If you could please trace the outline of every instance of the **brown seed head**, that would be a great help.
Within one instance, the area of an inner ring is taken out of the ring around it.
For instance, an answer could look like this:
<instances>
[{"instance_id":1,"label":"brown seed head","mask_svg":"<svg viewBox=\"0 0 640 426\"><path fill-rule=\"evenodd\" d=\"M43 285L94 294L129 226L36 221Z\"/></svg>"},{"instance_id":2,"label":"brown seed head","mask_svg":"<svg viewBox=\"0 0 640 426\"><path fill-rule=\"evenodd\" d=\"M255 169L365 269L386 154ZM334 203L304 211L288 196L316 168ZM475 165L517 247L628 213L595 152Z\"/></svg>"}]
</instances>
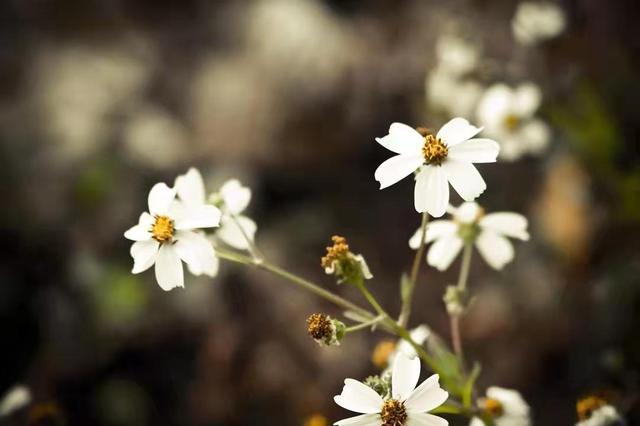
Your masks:
<instances>
[{"instance_id":1,"label":"brown seed head","mask_svg":"<svg viewBox=\"0 0 640 426\"><path fill-rule=\"evenodd\" d=\"M390 399L385 401L380 414L383 422L381 426L403 426L407 418L406 410L404 405L401 401Z\"/></svg>"},{"instance_id":2,"label":"brown seed head","mask_svg":"<svg viewBox=\"0 0 640 426\"><path fill-rule=\"evenodd\" d=\"M422 151L426 163L431 164L440 165L448 155L448 148L442 141L431 134L428 134L425 138L425 140Z\"/></svg>"}]
</instances>

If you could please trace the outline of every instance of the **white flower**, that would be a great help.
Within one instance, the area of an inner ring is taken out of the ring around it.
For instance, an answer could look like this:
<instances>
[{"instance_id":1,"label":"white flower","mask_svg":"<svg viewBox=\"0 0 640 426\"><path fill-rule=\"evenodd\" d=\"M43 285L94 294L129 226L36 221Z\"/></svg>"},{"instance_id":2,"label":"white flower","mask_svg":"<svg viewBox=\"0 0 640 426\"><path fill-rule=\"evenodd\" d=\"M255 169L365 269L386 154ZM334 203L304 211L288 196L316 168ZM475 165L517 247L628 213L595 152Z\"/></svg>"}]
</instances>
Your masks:
<instances>
[{"instance_id":1,"label":"white flower","mask_svg":"<svg viewBox=\"0 0 640 426\"><path fill-rule=\"evenodd\" d=\"M223 214L220 227L216 232L216 236L230 246L241 250L245 250L249 249L250 243L254 241L255 234L257 230L257 226L255 222L246 216L241 214L248 206L251 199L251 190L247 187L243 186L237 179L231 179L223 184L218 194L214 194L214 198L218 199Z\"/></svg>"},{"instance_id":2,"label":"white flower","mask_svg":"<svg viewBox=\"0 0 640 426\"><path fill-rule=\"evenodd\" d=\"M430 107L448 114L452 116L469 116L475 113L478 101L483 93L483 87L478 83L469 79L463 79L452 73L445 66L439 65L428 73L425 83L425 88L429 105Z\"/></svg>"},{"instance_id":3,"label":"white flower","mask_svg":"<svg viewBox=\"0 0 640 426\"><path fill-rule=\"evenodd\" d=\"M550 139L550 131L548 125L541 120L533 117L540 105L542 96L539 87L531 83L525 83L514 89L502 84L493 85L484 93L478 104L477 113L478 118L489 136L493 137L500 141L500 159L515 160L527 153L538 154L546 148Z\"/></svg>"},{"instance_id":4,"label":"white flower","mask_svg":"<svg viewBox=\"0 0 640 426\"><path fill-rule=\"evenodd\" d=\"M364 384L353 379L346 379L341 394L334 397L334 401L343 408L363 414L336 422L334 425L365 426L377 426L385 424L399 425L415 425L444 426L449 425L446 419L427 413L444 403L448 397L448 393L441 388L438 382L440 376L432 375L416 388L420 374L420 359L416 357L411 358L400 352L394 362L391 381L392 385L392 391L391 398L385 400L371 388Z\"/></svg>"},{"instance_id":5,"label":"white flower","mask_svg":"<svg viewBox=\"0 0 640 426\"><path fill-rule=\"evenodd\" d=\"M475 69L478 63L480 52L478 48L473 44L468 42L462 38L450 35L439 36L436 46L436 54L439 65L445 70L458 76L469 73Z\"/></svg>"},{"instance_id":6,"label":"white flower","mask_svg":"<svg viewBox=\"0 0 640 426\"><path fill-rule=\"evenodd\" d=\"M533 45L539 42L553 38L563 32L566 26L566 20L564 12L557 4L549 2L523 2L519 4L511 23L514 36L518 42L524 45Z\"/></svg>"},{"instance_id":7,"label":"white flower","mask_svg":"<svg viewBox=\"0 0 640 426\"><path fill-rule=\"evenodd\" d=\"M29 404L32 399L31 391L23 385L16 385L8 390L2 397L0 400L0 418L7 416Z\"/></svg>"},{"instance_id":8,"label":"white flower","mask_svg":"<svg viewBox=\"0 0 640 426\"><path fill-rule=\"evenodd\" d=\"M390 356L388 362L389 365L393 365L394 358L398 353L402 353L410 357L418 356L413 346L408 342L404 339L400 339L398 343L394 352ZM423 324L417 327L410 331L410 336L413 341L417 344L421 346L426 342L431 333L429 327Z\"/></svg>"},{"instance_id":9,"label":"white flower","mask_svg":"<svg viewBox=\"0 0 640 426\"><path fill-rule=\"evenodd\" d=\"M130 252L134 260L133 274L143 272L155 264L155 276L161 288L167 291L177 287L184 287L184 282L182 261L186 262L191 272L197 275L202 273L213 274L216 260L212 245L197 229L219 226L221 211L214 206L202 204L178 202L175 198L177 192L163 183L157 183L151 190L148 197L149 212L142 213L137 224L125 232L124 236L128 239L135 241L131 248ZM182 192L193 191L187 198L197 193L200 189L184 187Z\"/></svg>"},{"instance_id":10,"label":"white flower","mask_svg":"<svg viewBox=\"0 0 640 426\"><path fill-rule=\"evenodd\" d=\"M471 125L466 119L454 118L443 126L434 137L430 134L423 136L416 130L404 124L394 123L390 126L389 134L381 138L376 138L377 143L398 154L382 163L375 172L374 177L380 184L380 189L386 188L417 171L415 190L415 209L421 213L425 211L435 217L440 217L445 213L449 200L449 182L465 201L472 201L486 189L486 185L482 177L473 164L495 162L499 151L499 146L495 141L488 139L471 139L483 129Z\"/></svg>"},{"instance_id":11,"label":"white flower","mask_svg":"<svg viewBox=\"0 0 640 426\"><path fill-rule=\"evenodd\" d=\"M434 242L427 255L428 264L442 271L447 269L461 250L466 241L473 242L486 262L495 269L501 269L514 258L514 250L512 245L506 237L516 238L525 241L530 237L527 231L528 222L526 218L520 214L509 212L498 212L485 214L482 208L475 202L468 202L462 204L459 208L454 209L453 220L438 220L428 223L425 239L425 243ZM418 249L422 232L418 229L409 241L409 246L414 249Z\"/></svg>"},{"instance_id":12,"label":"white flower","mask_svg":"<svg viewBox=\"0 0 640 426\"><path fill-rule=\"evenodd\" d=\"M494 426L528 426L531 424L530 413L530 408L518 391L497 387L489 387L486 394L488 397L479 399L479 408L488 416L492 418ZM484 426L484 422L479 417L475 417L470 421L470 426Z\"/></svg>"},{"instance_id":13,"label":"white flower","mask_svg":"<svg viewBox=\"0 0 640 426\"><path fill-rule=\"evenodd\" d=\"M621 418L614 406L608 405L604 405L592 412L590 416L586 419L578 422L575 426L612 426L620 423Z\"/></svg>"}]
</instances>

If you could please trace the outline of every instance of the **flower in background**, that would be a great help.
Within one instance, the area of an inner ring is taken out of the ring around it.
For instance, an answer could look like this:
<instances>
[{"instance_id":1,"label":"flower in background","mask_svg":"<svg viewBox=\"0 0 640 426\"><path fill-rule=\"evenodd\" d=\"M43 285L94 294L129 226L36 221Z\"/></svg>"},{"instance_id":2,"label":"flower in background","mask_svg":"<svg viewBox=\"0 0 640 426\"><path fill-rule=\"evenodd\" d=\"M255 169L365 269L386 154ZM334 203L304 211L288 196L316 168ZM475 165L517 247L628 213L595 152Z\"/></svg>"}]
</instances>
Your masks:
<instances>
[{"instance_id":1,"label":"flower in background","mask_svg":"<svg viewBox=\"0 0 640 426\"><path fill-rule=\"evenodd\" d=\"M528 426L531 424L530 413L530 408L518 391L497 387L489 387L486 393L486 398L480 398L478 401L478 407L484 416L490 419L495 426ZM482 426L486 424L478 417L473 417L469 426Z\"/></svg>"},{"instance_id":2,"label":"flower in background","mask_svg":"<svg viewBox=\"0 0 640 426\"><path fill-rule=\"evenodd\" d=\"M623 423L622 419L615 407L607 403L606 399L596 396L589 396L579 400L576 405L576 409L579 420L576 424L576 426L605 426L622 425Z\"/></svg>"},{"instance_id":3,"label":"flower in background","mask_svg":"<svg viewBox=\"0 0 640 426\"><path fill-rule=\"evenodd\" d=\"M375 140L382 146L398 154L382 163L375 172L374 177L380 184L380 189L387 188L413 173L417 172L414 194L415 209L420 213L427 212L437 218L444 214L449 202L449 183L465 201L472 201L486 189L486 185L482 177L473 164L495 162L500 148L497 142L489 139L471 139L483 129L470 124L466 119L454 118L444 125L435 136L425 131L423 135L416 130L402 123L393 123L389 129L389 134Z\"/></svg>"},{"instance_id":4,"label":"flower in background","mask_svg":"<svg viewBox=\"0 0 640 426\"><path fill-rule=\"evenodd\" d=\"M30 390L25 385L15 385L4 394L0 400L0 418L8 416L31 403L32 397Z\"/></svg>"},{"instance_id":5,"label":"flower in background","mask_svg":"<svg viewBox=\"0 0 640 426\"><path fill-rule=\"evenodd\" d=\"M542 96L540 88L536 85L531 83L525 83L513 89L503 84L496 84L487 89L480 100L477 109L477 115L480 122L484 127L488 135L500 141L500 159L515 160L528 153L539 154L546 148L550 139L550 130L547 124L534 116L540 105Z\"/></svg>"},{"instance_id":6,"label":"flower in background","mask_svg":"<svg viewBox=\"0 0 640 426\"><path fill-rule=\"evenodd\" d=\"M437 220L429 223L425 237L425 243L433 243L428 252L427 257L428 264L442 271L447 269L459 253L464 245L473 243L487 263L495 269L501 269L514 258L514 249L507 237L515 238L525 241L529 239L529 235L527 231L528 221L524 216L511 212L498 212L485 214L483 209L475 202L466 202L453 211L453 220ZM420 245L421 230L417 230L409 241L409 246L413 249L418 249Z\"/></svg>"},{"instance_id":7,"label":"flower in background","mask_svg":"<svg viewBox=\"0 0 640 426\"><path fill-rule=\"evenodd\" d=\"M193 274L214 273L215 263L215 254L211 243L197 229L215 227L219 225L221 214L220 210L214 206L194 203L186 203L175 200L176 191L163 183L157 183L151 190L148 197L149 212L142 213L137 224L125 232L124 237L135 242L131 247L130 253L134 260L132 273L136 274L145 271L155 264L155 275L159 285L165 291L184 286L182 260L186 263ZM188 188L189 191L198 192L193 188ZM181 192L184 197L186 188ZM186 197L191 198L193 193Z\"/></svg>"},{"instance_id":8,"label":"flower in background","mask_svg":"<svg viewBox=\"0 0 640 426\"><path fill-rule=\"evenodd\" d=\"M248 250L253 242L257 228L256 223L248 217L242 214L248 206L251 199L251 192L250 188L244 186L236 179L232 179L225 182L217 193L212 194L209 199L220 208L223 213L220 226L216 233L216 237L228 245L240 250Z\"/></svg>"},{"instance_id":9,"label":"flower in background","mask_svg":"<svg viewBox=\"0 0 640 426\"><path fill-rule=\"evenodd\" d=\"M563 10L557 4L550 2L523 2L519 4L511 23L514 36L519 43L525 45L534 45L538 43L555 37L562 33L566 26L566 18Z\"/></svg>"},{"instance_id":10,"label":"flower in background","mask_svg":"<svg viewBox=\"0 0 640 426\"><path fill-rule=\"evenodd\" d=\"M328 426L329 422L327 418L321 414L317 413L315 413L306 418L303 424L303 426Z\"/></svg>"},{"instance_id":11,"label":"flower in background","mask_svg":"<svg viewBox=\"0 0 640 426\"><path fill-rule=\"evenodd\" d=\"M479 61L480 52L477 46L467 41L462 38L450 35L439 36L436 46L436 56L441 67L449 72L459 76L472 72L476 68Z\"/></svg>"},{"instance_id":12,"label":"flower in background","mask_svg":"<svg viewBox=\"0 0 640 426\"><path fill-rule=\"evenodd\" d=\"M396 356L400 352L410 357L418 356L413 346L404 339L399 339L397 342L386 340L380 342L375 347L371 358L374 365L381 369L385 369L393 364ZM410 331L410 336L415 343L421 346L425 343L431 333L429 327L423 324Z\"/></svg>"},{"instance_id":13,"label":"flower in background","mask_svg":"<svg viewBox=\"0 0 640 426\"><path fill-rule=\"evenodd\" d=\"M351 379L346 379L341 394L334 397L334 401L340 406L348 410L363 414L336 422L333 425L365 426L384 425L422 425L445 426L449 423L443 418L427 413L445 402L448 398L448 393L439 386L439 375L432 375L416 388L420 374L420 359L416 357L411 358L400 352L394 362L391 380L391 398L384 399L373 389L361 382Z\"/></svg>"}]
</instances>

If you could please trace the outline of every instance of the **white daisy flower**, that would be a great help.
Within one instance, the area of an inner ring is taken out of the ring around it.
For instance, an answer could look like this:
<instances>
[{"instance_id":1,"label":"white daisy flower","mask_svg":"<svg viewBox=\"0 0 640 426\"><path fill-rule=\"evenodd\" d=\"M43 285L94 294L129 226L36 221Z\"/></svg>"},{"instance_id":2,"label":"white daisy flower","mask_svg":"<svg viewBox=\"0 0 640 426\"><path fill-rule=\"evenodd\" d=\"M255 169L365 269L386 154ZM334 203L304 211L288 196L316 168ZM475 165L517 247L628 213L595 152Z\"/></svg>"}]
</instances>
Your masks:
<instances>
[{"instance_id":1,"label":"white daisy flower","mask_svg":"<svg viewBox=\"0 0 640 426\"><path fill-rule=\"evenodd\" d=\"M21 409L31 403L32 399L32 395L29 389L23 385L15 385L4 394L0 400L0 418L8 416L14 412Z\"/></svg>"},{"instance_id":2,"label":"white daisy flower","mask_svg":"<svg viewBox=\"0 0 640 426\"><path fill-rule=\"evenodd\" d=\"M440 217L445 213L449 200L449 182L465 201L472 201L486 189L486 185L482 177L473 164L495 162L499 151L499 146L495 141L488 139L471 139L483 129L470 125L464 118L454 118L443 126L435 136L431 134L423 135L416 130L402 123L394 123L390 126L389 134L381 138L376 138L377 143L398 154L382 163L375 172L374 177L380 184L380 189L386 188L417 171L414 200L415 208L419 213L426 212L435 217Z\"/></svg>"},{"instance_id":3,"label":"white daisy flower","mask_svg":"<svg viewBox=\"0 0 640 426\"><path fill-rule=\"evenodd\" d=\"M487 389L486 398L480 398L478 402L479 407L487 417L490 417L495 426L527 426L531 425L530 410L529 406L524 400L518 391L497 387L491 387ZM485 424L479 417L473 417L469 426L484 426Z\"/></svg>"},{"instance_id":4,"label":"white daisy flower","mask_svg":"<svg viewBox=\"0 0 640 426\"><path fill-rule=\"evenodd\" d=\"M439 65L428 73L425 83L425 89L429 107L453 116L469 116L475 113L478 102L484 91L482 86L475 81L458 77L442 65Z\"/></svg>"},{"instance_id":5,"label":"white daisy flower","mask_svg":"<svg viewBox=\"0 0 640 426\"><path fill-rule=\"evenodd\" d=\"M589 396L579 400L576 406L577 413L579 420L576 424L576 426L611 426L624 424L621 417L616 408L608 404L606 400L597 396Z\"/></svg>"},{"instance_id":6,"label":"white daisy flower","mask_svg":"<svg viewBox=\"0 0 640 426\"><path fill-rule=\"evenodd\" d=\"M163 183L157 183L151 190L148 197L149 212L142 213L137 224L125 232L124 237L136 242L132 245L130 252L134 260L132 273L136 274L146 270L155 264L155 275L159 285L165 291L184 286L182 260L186 263L193 274L212 273L215 267L215 255L211 243L196 229L214 227L219 225L221 214L220 210L212 205L184 203L175 200L176 192ZM197 192L198 188L185 188L182 190Z\"/></svg>"},{"instance_id":7,"label":"white daisy flower","mask_svg":"<svg viewBox=\"0 0 640 426\"><path fill-rule=\"evenodd\" d=\"M400 352L394 362L391 381L392 387L391 398L385 400L374 390L361 382L351 379L346 379L341 394L334 397L335 403L348 410L363 414L335 422L334 425L365 426L375 426L388 425L399 426L406 425L410 426L415 425L444 426L448 425L448 421L440 417L427 413L445 402L448 398L448 393L439 386L439 375L432 375L416 388L420 374L420 360L416 357L411 358Z\"/></svg>"},{"instance_id":8,"label":"white daisy flower","mask_svg":"<svg viewBox=\"0 0 640 426\"><path fill-rule=\"evenodd\" d=\"M531 83L525 83L514 89L500 83L488 88L478 103L477 112L478 119L484 127L487 135L495 138L500 141L500 159L515 160L528 153L535 154L541 153L549 143L551 133L547 124L534 116L541 103L542 95L540 88L536 85Z\"/></svg>"},{"instance_id":9,"label":"white daisy flower","mask_svg":"<svg viewBox=\"0 0 640 426\"><path fill-rule=\"evenodd\" d=\"M529 235L527 231L528 221L524 216L511 212L499 212L484 214L484 210L476 202L466 202L453 211L453 220L437 220L429 223L425 237L425 243L433 243L428 252L427 257L428 264L442 271L447 269L459 253L466 242L473 242L482 256L489 265L495 269L501 269L514 258L514 250L512 244L506 237L516 238L525 241L529 239ZM420 244L421 230L417 230L409 241L409 246L413 249L418 249Z\"/></svg>"},{"instance_id":10,"label":"white daisy flower","mask_svg":"<svg viewBox=\"0 0 640 426\"><path fill-rule=\"evenodd\" d=\"M511 23L514 36L519 43L525 45L533 45L538 43L555 37L563 32L566 26L566 18L563 10L557 4L550 2L530 2L526 1L519 4Z\"/></svg>"},{"instance_id":11,"label":"white daisy flower","mask_svg":"<svg viewBox=\"0 0 640 426\"><path fill-rule=\"evenodd\" d=\"M257 229L257 225L253 220L246 216L241 214L248 206L251 199L251 192L250 188L244 186L236 179L232 179L225 182L218 193L212 196L216 199L223 213L220 226L215 236L230 246L240 250L248 250L254 239Z\"/></svg>"}]
</instances>

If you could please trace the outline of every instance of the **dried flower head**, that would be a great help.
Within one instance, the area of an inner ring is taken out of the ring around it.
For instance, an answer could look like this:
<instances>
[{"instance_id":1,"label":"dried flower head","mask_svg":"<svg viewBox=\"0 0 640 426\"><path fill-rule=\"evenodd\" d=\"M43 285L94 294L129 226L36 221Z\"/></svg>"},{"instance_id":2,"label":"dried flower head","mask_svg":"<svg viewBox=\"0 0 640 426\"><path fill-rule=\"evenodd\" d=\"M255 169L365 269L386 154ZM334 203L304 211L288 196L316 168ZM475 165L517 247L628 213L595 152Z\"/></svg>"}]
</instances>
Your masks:
<instances>
[{"instance_id":1,"label":"dried flower head","mask_svg":"<svg viewBox=\"0 0 640 426\"><path fill-rule=\"evenodd\" d=\"M328 315L319 313L311 314L307 319L307 330L309 335L321 346L338 346L344 335L345 325L341 322L332 318Z\"/></svg>"},{"instance_id":2,"label":"dried flower head","mask_svg":"<svg viewBox=\"0 0 640 426\"><path fill-rule=\"evenodd\" d=\"M335 275L339 283L346 283L356 285L360 284L365 279L371 279L372 277L366 262L361 254L356 255L350 251L346 238L335 235L331 237L333 245L326 248L327 252L325 256L321 258L321 265L329 275Z\"/></svg>"}]
</instances>

